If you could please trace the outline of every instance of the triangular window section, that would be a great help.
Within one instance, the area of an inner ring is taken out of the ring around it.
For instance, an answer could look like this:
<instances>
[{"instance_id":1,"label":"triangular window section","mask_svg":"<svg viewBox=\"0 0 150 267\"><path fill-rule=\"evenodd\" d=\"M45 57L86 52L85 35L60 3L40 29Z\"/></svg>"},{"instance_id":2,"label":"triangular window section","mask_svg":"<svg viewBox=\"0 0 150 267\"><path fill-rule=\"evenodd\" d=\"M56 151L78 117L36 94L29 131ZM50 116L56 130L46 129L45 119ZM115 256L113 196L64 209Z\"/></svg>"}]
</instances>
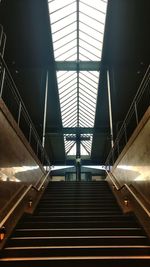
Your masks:
<instances>
[{"instance_id":1,"label":"triangular window section","mask_svg":"<svg viewBox=\"0 0 150 267\"><path fill-rule=\"evenodd\" d=\"M100 63L102 54L104 30L105 30L105 25L107 5L107 0L62 0L64 1L56 0L48 1L52 36L57 75L57 79L61 112L63 128L93 128L94 126L96 105L97 101L98 86L100 77ZM92 134L90 134L90 139L86 141L81 141L81 154L85 154L90 156L92 144ZM66 155L74 155L76 150L75 147L75 141L67 141L64 134L64 139Z\"/></svg>"}]
</instances>

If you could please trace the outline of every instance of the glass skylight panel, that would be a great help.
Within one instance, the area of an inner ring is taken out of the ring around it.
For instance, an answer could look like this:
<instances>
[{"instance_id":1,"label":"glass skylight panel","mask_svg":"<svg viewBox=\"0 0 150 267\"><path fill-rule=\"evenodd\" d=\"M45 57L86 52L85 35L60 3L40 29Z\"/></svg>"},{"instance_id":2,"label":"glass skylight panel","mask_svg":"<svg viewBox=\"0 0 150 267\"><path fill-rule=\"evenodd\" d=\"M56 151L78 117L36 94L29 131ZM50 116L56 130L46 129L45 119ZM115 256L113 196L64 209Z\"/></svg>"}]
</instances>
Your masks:
<instances>
[{"instance_id":1,"label":"glass skylight panel","mask_svg":"<svg viewBox=\"0 0 150 267\"><path fill-rule=\"evenodd\" d=\"M77 0L49 0L48 2L50 17L51 28L53 43L55 62L75 61L73 62L79 65L81 61L86 61L86 65L90 61L100 62L101 58L103 45L103 41L107 4L107 0L79 0L79 5L77 4ZM99 80L99 71L69 71L57 71L57 77L60 105L63 127L94 127L96 105L97 101L97 95ZM64 135L65 150L67 155L76 155L76 141L66 141L66 135ZM90 155L92 143L92 135L90 135L90 140L81 141L81 155ZM79 59L79 63L77 63L77 59Z\"/></svg>"}]
</instances>

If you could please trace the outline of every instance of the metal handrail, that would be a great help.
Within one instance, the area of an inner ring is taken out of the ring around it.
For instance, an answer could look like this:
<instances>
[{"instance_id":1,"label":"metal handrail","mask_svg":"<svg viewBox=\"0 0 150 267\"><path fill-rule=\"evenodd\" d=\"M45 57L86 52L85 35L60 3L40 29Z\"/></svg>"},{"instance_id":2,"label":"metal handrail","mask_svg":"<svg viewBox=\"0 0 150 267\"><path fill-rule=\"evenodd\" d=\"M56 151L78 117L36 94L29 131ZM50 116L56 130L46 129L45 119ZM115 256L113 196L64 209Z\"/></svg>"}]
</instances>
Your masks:
<instances>
[{"instance_id":1,"label":"metal handrail","mask_svg":"<svg viewBox=\"0 0 150 267\"><path fill-rule=\"evenodd\" d=\"M108 175L110 179L115 187L116 190L119 191L123 189L124 188L128 190L128 191L137 202L145 212L149 218L150 216L150 212L145 206L140 199L132 190L128 184L127 186L126 182L123 186L119 187L118 186L117 184L116 186L116 182L115 182L113 177L115 177L110 171L109 173L106 169L106 172ZM116 177L115 180L117 180Z\"/></svg>"},{"instance_id":2,"label":"metal handrail","mask_svg":"<svg viewBox=\"0 0 150 267\"><path fill-rule=\"evenodd\" d=\"M7 205L4 205L2 209L0 211L1 214L9 205L13 200L14 199L15 199L17 195L21 192L25 185L23 185L20 187L19 188L15 193L14 195L13 193L13 195L6 204Z\"/></svg>"},{"instance_id":3,"label":"metal handrail","mask_svg":"<svg viewBox=\"0 0 150 267\"><path fill-rule=\"evenodd\" d=\"M142 95L147 91L148 93L148 86L150 82L150 65L149 65L144 76L140 85L135 96L129 109L126 116L118 133L117 136L116 140L115 140L113 148L110 151L106 160L105 166L109 166L107 165L111 166L110 161L112 158L112 163L113 165L115 161L114 158L114 154L116 150L118 157L122 150L120 151L119 143L122 139L124 136L125 141L125 145L130 137L130 135L128 138L127 133L127 126L129 126L129 124L133 115L135 115L136 124L137 126L139 121L138 114L139 116L138 111L137 109L139 101L142 99ZM146 112L146 108L145 106L145 110ZM146 105L147 107L147 104Z\"/></svg>"},{"instance_id":4,"label":"metal handrail","mask_svg":"<svg viewBox=\"0 0 150 267\"><path fill-rule=\"evenodd\" d=\"M40 137L39 136L29 115L27 110L19 93L15 83L6 64L0 53L0 59L4 72L4 77L2 83L2 87L4 84L4 82L6 74L7 74L9 81L9 82L11 85L11 89L15 96L15 98L19 106L18 123L18 127L19 125L20 117L23 112L23 116L27 123L30 128L31 130L32 128L32 132L34 135L34 137L36 141L37 146L40 148L42 154L43 153L45 157L46 161L47 160L49 167L50 165L50 164L48 156L46 152L41 143ZM2 99L3 99L2 95L3 91L2 89L1 95ZM30 139L29 142L30 144ZM29 133L30 135L30 132Z\"/></svg>"},{"instance_id":5,"label":"metal handrail","mask_svg":"<svg viewBox=\"0 0 150 267\"><path fill-rule=\"evenodd\" d=\"M0 229L2 229L2 228L6 222L13 213L18 206L21 202L31 189L33 189L37 191L38 192L40 192L42 187L43 187L43 185L45 182L50 172L50 170L46 175L39 187L37 188L32 185L29 185L27 189L25 191L13 206L7 214L2 220L0 223ZM17 191L17 194L23 189L24 185ZM11 200L12 202L12 197ZM16 194L15 195L16 197Z\"/></svg>"},{"instance_id":6,"label":"metal handrail","mask_svg":"<svg viewBox=\"0 0 150 267\"><path fill-rule=\"evenodd\" d=\"M31 187L38 192L40 191L43 186L43 185L45 182L51 171L52 170L49 170L42 182L38 188L34 186Z\"/></svg>"},{"instance_id":7,"label":"metal handrail","mask_svg":"<svg viewBox=\"0 0 150 267\"><path fill-rule=\"evenodd\" d=\"M32 187L32 185L28 186L28 187L25 191L17 201L10 210L0 223L0 229L1 229L9 218L13 213L18 206L28 193L31 189Z\"/></svg>"}]
</instances>

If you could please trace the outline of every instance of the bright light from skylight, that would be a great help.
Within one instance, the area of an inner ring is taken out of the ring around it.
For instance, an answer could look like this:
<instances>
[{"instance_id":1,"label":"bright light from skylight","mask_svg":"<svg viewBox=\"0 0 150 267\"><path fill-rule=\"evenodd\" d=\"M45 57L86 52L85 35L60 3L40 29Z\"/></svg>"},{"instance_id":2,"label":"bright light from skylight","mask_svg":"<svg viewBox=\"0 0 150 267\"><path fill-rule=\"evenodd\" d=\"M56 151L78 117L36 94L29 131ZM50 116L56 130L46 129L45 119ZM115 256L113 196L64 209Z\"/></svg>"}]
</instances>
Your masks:
<instances>
[{"instance_id":1,"label":"bright light from skylight","mask_svg":"<svg viewBox=\"0 0 150 267\"><path fill-rule=\"evenodd\" d=\"M55 61L58 62L73 61L79 64L80 62L84 61L88 62L92 61L96 62L100 62L102 53L103 41L107 4L107 0L62 0L64 1L56 0L48 1L51 27L54 51ZM77 70L75 71L67 70L57 72L57 77L62 121L63 127L87 127L93 128L94 126L96 105L100 72L94 70L88 71L88 69L81 71ZM64 135L65 150L67 155L76 155L76 141L66 141L66 135ZM91 151L93 135L90 135L90 140L84 141L81 142L81 155L90 155Z\"/></svg>"}]
</instances>

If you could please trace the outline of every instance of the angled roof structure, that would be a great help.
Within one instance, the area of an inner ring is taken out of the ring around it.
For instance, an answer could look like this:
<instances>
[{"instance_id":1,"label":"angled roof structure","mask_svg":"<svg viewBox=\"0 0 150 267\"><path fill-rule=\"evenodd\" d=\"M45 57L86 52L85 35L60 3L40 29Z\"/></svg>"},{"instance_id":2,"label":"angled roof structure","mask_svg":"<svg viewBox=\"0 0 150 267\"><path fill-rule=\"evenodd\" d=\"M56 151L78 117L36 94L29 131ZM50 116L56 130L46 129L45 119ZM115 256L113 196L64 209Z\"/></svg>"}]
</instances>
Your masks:
<instances>
[{"instance_id":1,"label":"angled roof structure","mask_svg":"<svg viewBox=\"0 0 150 267\"><path fill-rule=\"evenodd\" d=\"M98 89L100 74L100 64L102 53L104 32L107 7L107 0L95 0L91 2L90 0L65 0L63 1L55 0L48 1L53 45L55 61L57 72L57 79L61 114L63 127L76 128L74 127L80 128L84 127L90 128L94 127L97 98ZM81 138L85 137L87 140L81 141L81 155L85 155L90 156L93 136L92 134L84 134ZM65 151L67 155L75 155L76 151L76 141L67 141L66 136L69 136L64 134Z\"/></svg>"}]
</instances>

